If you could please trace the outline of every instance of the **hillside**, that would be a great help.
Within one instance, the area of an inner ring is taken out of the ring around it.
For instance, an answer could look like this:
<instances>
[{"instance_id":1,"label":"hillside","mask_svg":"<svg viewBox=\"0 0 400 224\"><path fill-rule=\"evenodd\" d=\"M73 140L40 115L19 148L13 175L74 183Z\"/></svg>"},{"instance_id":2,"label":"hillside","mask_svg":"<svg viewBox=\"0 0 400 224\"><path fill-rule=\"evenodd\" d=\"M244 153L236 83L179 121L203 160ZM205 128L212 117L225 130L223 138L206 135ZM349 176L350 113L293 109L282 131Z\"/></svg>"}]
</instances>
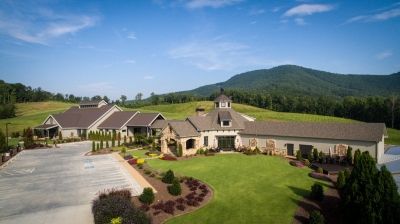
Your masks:
<instances>
[{"instance_id":1,"label":"hillside","mask_svg":"<svg viewBox=\"0 0 400 224\"><path fill-rule=\"evenodd\" d=\"M0 119L0 126L3 131L7 122L10 122L9 129L10 133L17 131L22 132L23 129L27 127L33 127L39 124L50 114L62 112L74 104L50 101L48 102L22 103L16 104L17 110L17 117L9 119ZM358 122L353 120L335 117L315 115L309 114L293 113L277 112L246 105L238 104L232 104L233 108L237 111L254 117L258 120L272 120L295 121L318 122ZM202 107L209 111L213 108L213 103L208 101L202 101L200 102L194 102L179 104L160 105L148 106L134 109L143 112L160 112L168 119L184 119L188 116L195 114L195 107ZM400 144L400 130L388 129L390 138L386 142L389 144ZM124 108L124 110L134 110L130 109Z\"/></svg>"},{"instance_id":2,"label":"hillside","mask_svg":"<svg viewBox=\"0 0 400 224\"><path fill-rule=\"evenodd\" d=\"M220 88L242 90L265 91L271 93L291 95L336 96L340 97L347 96L364 96L389 95L393 93L400 94L400 72L389 75L355 75L349 74L345 75L310 69L294 65L284 65L273 68L251 71L236 75L224 82L204 86L188 91L181 92L207 97L212 93L219 91Z\"/></svg>"}]
</instances>

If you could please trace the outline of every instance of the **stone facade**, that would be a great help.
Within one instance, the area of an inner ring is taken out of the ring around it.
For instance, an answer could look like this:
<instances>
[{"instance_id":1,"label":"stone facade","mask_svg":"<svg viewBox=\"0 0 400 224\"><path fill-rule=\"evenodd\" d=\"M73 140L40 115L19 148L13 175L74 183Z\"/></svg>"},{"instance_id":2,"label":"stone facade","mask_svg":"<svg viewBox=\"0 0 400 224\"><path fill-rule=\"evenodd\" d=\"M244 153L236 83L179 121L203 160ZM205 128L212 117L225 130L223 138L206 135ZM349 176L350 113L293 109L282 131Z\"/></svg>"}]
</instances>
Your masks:
<instances>
[{"instance_id":1,"label":"stone facade","mask_svg":"<svg viewBox=\"0 0 400 224\"><path fill-rule=\"evenodd\" d=\"M161 152L165 154L170 154L177 155L178 148L176 147L181 143L183 156L190 155L194 155L200 147L200 138L199 136L191 137L182 137L178 136L174 130L169 126L168 125L161 133L160 138ZM187 148L187 146L192 146L191 148Z\"/></svg>"}]
</instances>

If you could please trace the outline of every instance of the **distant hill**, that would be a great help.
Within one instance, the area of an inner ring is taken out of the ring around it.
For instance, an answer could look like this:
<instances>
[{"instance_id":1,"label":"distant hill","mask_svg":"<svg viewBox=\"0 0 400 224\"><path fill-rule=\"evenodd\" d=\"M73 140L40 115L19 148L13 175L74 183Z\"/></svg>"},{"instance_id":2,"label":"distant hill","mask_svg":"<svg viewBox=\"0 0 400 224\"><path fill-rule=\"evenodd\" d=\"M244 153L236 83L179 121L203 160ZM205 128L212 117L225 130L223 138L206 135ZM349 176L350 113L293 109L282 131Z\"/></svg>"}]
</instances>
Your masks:
<instances>
[{"instance_id":1,"label":"distant hill","mask_svg":"<svg viewBox=\"0 0 400 224\"><path fill-rule=\"evenodd\" d=\"M236 90L255 91L263 91L271 93L295 95L332 96L336 96L340 97L347 96L375 96L379 95L383 96L395 93L400 94L400 72L389 75L367 75L339 74L316 70L294 65L284 65L273 68L257 70L251 71L236 75L224 82L204 86L188 91L180 92L206 97L215 92L219 91L220 88Z\"/></svg>"}]
</instances>

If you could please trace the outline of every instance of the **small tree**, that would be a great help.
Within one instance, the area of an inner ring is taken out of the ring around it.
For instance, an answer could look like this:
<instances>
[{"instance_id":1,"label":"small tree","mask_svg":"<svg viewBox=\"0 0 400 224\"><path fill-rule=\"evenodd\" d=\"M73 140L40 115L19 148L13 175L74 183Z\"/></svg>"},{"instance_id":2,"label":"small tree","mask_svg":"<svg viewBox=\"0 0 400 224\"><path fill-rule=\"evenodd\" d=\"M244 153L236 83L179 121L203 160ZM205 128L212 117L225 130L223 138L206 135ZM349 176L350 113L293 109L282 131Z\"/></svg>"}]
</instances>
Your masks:
<instances>
[{"instance_id":1,"label":"small tree","mask_svg":"<svg viewBox=\"0 0 400 224\"><path fill-rule=\"evenodd\" d=\"M62 140L63 138L61 130L60 132L59 130L58 135L59 140Z\"/></svg>"},{"instance_id":2,"label":"small tree","mask_svg":"<svg viewBox=\"0 0 400 224\"><path fill-rule=\"evenodd\" d=\"M182 144L178 144L178 157L182 157L183 155L183 153Z\"/></svg>"},{"instance_id":3,"label":"small tree","mask_svg":"<svg viewBox=\"0 0 400 224\"><path fill-rule=\"evenodd\" d=\"M312 184L311 191L311 195L310 193L311 198L316 199L314 200L322 201L324 196L323 192L323 188L321 184L317 183L316 182L313 186Z\"/></svg>"},{"instance_id":4,"label":"small tree","mask_svg":"<svg viewBox=\"0 0 400 224\"><path fill-rule=\"evenodd\" d=\"M352 147L349 146L346 153L346 159L348 163L349 164L353 164L352 148Z\"/></svg>"},{"instance_id":5,"label":"small tree","mask_svg":"<svg viewBox=\"0 0 400 224\"><path fill-rule=\"evenodd\" d=\"M113 135L112 138L112 147L115 147L115 135Z\"/></svg>"},{"instance_id":6,"label":"small tree","mask_svg":"<svg viewBox=\"0 0 400 224\"><path fill-rule=\"evenodd\" d=\"M106 143L106 148L109 148L109 142L107 138Z\"/></svg>"},{"instance_id":7,"label":"small tree","mask_svg":"<svg viewBox=\"0 0 400 224\"><path fill-rule=\"evenodd\" d=\"M100 150L100 144L98 142L96 145L96 149L97 151Z\"/></svg>"},{"instance_id":8,"label":"small tree","mask_svg":"<svg viewBox=\"0 0 400 224\"><path fill-rule=\"evenodd\" d=\"M303 159L302 156L301 151L299 150L296 151L296 156L297 160L301 161Z\"/></svg>"},{"instance_id":9,"label":"small tree","mask_svg":"<svg viewBox=\"0 0 400 224\"><path fill-rule=\"evenodd\" d=\"M309 222L307 223L312 224L324 224L325 222L325 220L323 216L319 211L315 210L313 210L310 214Z\"/></svg>"},{"instance_id":10,"label":"small tree","mask_svg":"<svg viewBox=\"0 0 400 224\"><path fill-rule=\"evenodd\" d=\"M170 194L176 196L180 195L182 190L181 191L181 186L178 180L174 179L172 183L172 185L168 186L168 190Z\"/></svg>"},{"instance_id":11,"label":"small tree","mask_svg":"<svg viewBox=\"0 0 400 224\"><path fill-rule=\"evenodd\" d=\"M127 136L125 135L123 139L124 139L123 141L126 145L127 141Z\"/></svg>"},{"instance_id":12,"label":"small tree","mask_svg":"<svg viewBox=\"0 0 400 224\"><path fill-rule=\"evenodd\" d=\"M95 141L92 141L92 152L95 152L96 150Z\"/></svg>"},{"instance_id":13,"label":"small tree","mask_svg":"<svg viewBox=\"0 0 400 224\"><path fill-rule=\"evenodd\" d=\"M6 137L0 128L0 152L6 152L7 150L6 141Z\"/></svg>"},{"instance_id":14,"label":"small tree","mask_svg":"<svg viewBox=\"0 0 400 224\"><path fill-rule=\"evenodd\" d=\"M118 132L117 136L118 144L118 148L121 144L121 134L122 133Z\"/></svg>"},{"instance_id":15,"label":"small tree","mask_svg":"<svg viewBox=\"0 0 400 224\"><path fill-rule=\"evenodd\" d=\"M317 161L317 163L319 159L319 155L318 150L319 149L315 148L313 150L313 161Z\"/></svg>"},{"instance_id":16,"label":"small tree","mask_svg":"<svg viewBox=\"0 0 400 224\"><path fill-rule=\"evenodd\" d=\"M344 173L343 171L339 171L337 180L336 185L339 190L342 189L346 182L346 178Z\"/></svg>"},{"instance_id":17,"label":"small tree","mask_svg":"<svg viewBox=\"0 0 400 224\"><path fill-rule=\"evenodd\" d=\"M131 135L129 138L129 144L132 144L133 143L133 139Z\"/></svg>"},{"instance_id":18,"label":"small tree","mask_svg":"<svg viewBox=\"0 0 400 224\"><path fill-rule=\"evenodd\" d=\"M171 184L175 178L174 174L172 170L168 170L164 176L163 175L162 182L166 183Z\"/></svg>"},{"instance_id":19,"label":"small tree","mask_svg":"<svg viewBox=\"0 0 400 224\"><path fill-rule=\"evenodd\" d=\"M314 154L310 153L308 155L307 153L307 158L309 161L310 162L314 161L313 160L313 155Z\"/></svg>"},{"instance_id":20,"label":"small tree","mask_svg":"<svg viewBox=\"0 0 400 224\"><path fill-rule=\"evenodd\" d=\"M353 163L355 166L358 161L360 156L361 156L361 152L358 148L357 150L355 150Z\"/></svg>"},{"instance_id":21,"label":"small tree","mask_svg":"<svg viewBox=\"0 0 400 224\"><path fill-rule=\"evenodd\" d=\"M154 197L155 199L154 193L152 189L153 188L144 188L143 192L142 193L139 197L139 199L142 203L146 204L150 204L154 202Z\"/></svg>"},{"instance_id":22,"label":"small tree","mask_svg":"<svg viewBox=\"0 0 400 224\"><path fill-rule=\"evenodd\" d=\"M124 157L126 153L126 148L124 146L121 150L121 152L123 155Z\"/></svg>"},{"instance_id":23,"label":"small tree","mask_svg":"<svg viewBox=\"0 0 400 224\"><path fill-rule=\"evenodd\" d=\"M103 149L104 148L103 145L104 147L103 143L103 139L101 139L100 142L100 149Z\"/></svg>"},{"instance_id":24,"label":"small tree","mask_svg":"<svg viewBox=\"0 0 400 224\"><path fill-rule=\"evenodd\" d=\"M32 148L34 146L33 133L32 129L29 126L25 131L23 141L24 139L24 144L25 148Z\"/></svg>"}]
</instances>

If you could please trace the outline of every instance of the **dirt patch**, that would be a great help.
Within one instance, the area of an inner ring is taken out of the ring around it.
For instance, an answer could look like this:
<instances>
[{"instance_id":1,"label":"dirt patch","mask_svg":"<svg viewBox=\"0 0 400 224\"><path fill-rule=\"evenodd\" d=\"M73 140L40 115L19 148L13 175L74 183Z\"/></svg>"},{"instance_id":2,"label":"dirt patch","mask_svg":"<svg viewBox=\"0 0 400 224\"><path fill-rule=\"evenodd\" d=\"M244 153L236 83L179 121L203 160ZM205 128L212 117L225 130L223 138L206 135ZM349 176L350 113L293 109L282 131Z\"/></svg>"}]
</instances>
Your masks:
<instances>
[{"instance_id":1,"label":"dirt patch","mask_svg":"<svg viewBox=\"0 0 400 224\"><path fill-rule=\"evenodd\" d=\"M170 184L166 184L161 181L161 176L156 170L152 170L146 163L141 170L136 166L132 166L157 190L157 194L155 194L155 201L151 204L149 210L145 212L152 218L152 223L156 224L163 223L167 220L172 218L178 216L192 212L202 207L208 203L213 197L213 193L210 187L204 183L197 180L185 177L177 177L180 179L182 191L181 195L177 196L174 196L169 193L167 187ZM159 209L154 208L167 203L173 203L174 210L173 214L169 214ZM137 206L141 208L142 204L139 200L138 197L133 197L132 202ZM194 200L190 200L189 205L187 196L191 194L192 194ZM204 195L201 200L202 201L197 201L196 198L200 197L202 193ZM184 211L178 209L178 205L181 209L183 205ZM191 204L194 201L198 202L195 205ZM205 187L207 190L203 190Z\"/></svg>"},{"instance_id":2,"label":"dirt patch","mask_svg":"<svg viewBox=\"0 0 400 224\"><path fill-rule=\"evenodd\" d=\"M308 223L309 215L311 211L315 210L319 210L323 215L325 219L325 223L331 223L333 224L338 223L342 223L342 219L340 210L339 206L340 202L340 197L338 191L334 186L333 182L325 182L325 186L324 199L320 202L312 199L307 196L301 200L297 201L298 205L298 209L296 211L293 222L295 224L304 223ZM332 176L330 180L336 180L336 176ZM310 192L303 192L303 195Z\"/></svg>"}]
</instances>

